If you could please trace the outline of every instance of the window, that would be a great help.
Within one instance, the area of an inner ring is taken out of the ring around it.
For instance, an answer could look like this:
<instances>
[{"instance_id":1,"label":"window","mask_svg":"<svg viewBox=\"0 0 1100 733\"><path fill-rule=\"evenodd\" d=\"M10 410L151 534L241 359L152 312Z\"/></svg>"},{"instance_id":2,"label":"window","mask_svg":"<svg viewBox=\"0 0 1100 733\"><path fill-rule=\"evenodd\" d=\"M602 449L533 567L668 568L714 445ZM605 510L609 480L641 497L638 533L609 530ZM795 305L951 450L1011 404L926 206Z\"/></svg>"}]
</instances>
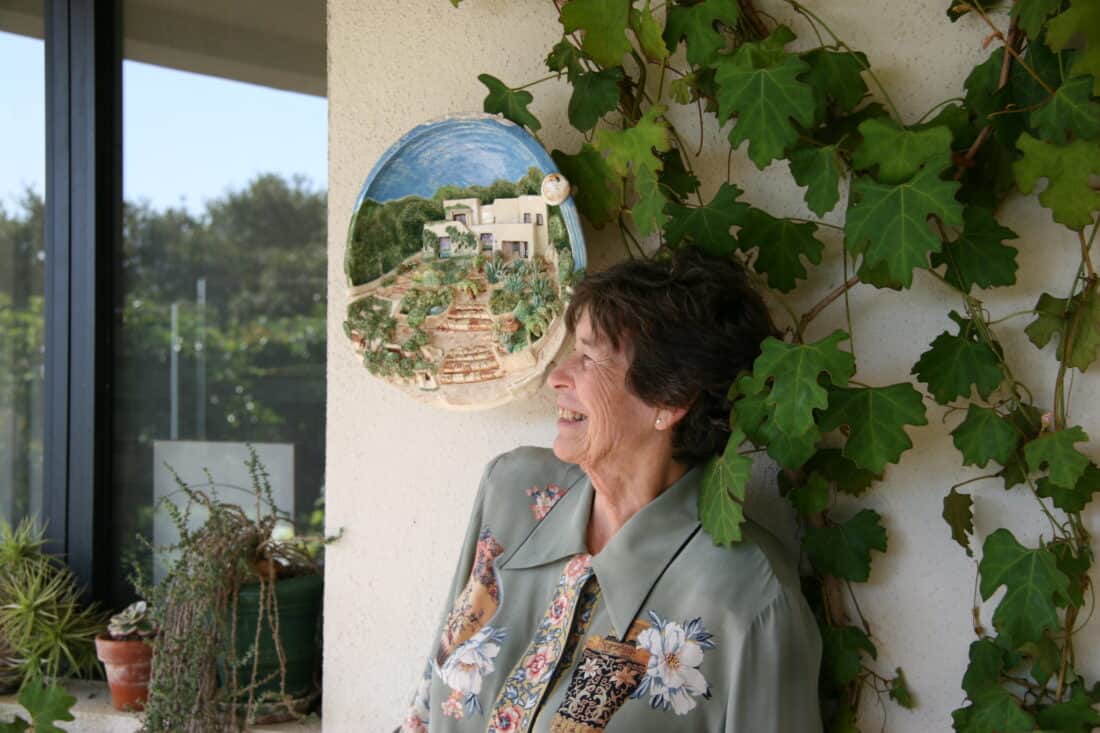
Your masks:
<instances>
[{"instance_id":1,"label":"window","mask_svg":"<svg viewBox=\"0 0 1100 733\"><path fill-rule=\"evenodd\" d=\"M536 224L540 226L544 223L543 215L540 213L536 215Z\"/></svg>"},{"instance_id":2,"label":"window","mask_svg":"<svg viewBox=\"0 0 1100 733\"><path fill-rule=\"evenodd\" d=\"M0 519L14 523L27 516L42 518L43 488L44 286L45 247L44 243L45 123L45 63L41 16L29 19L21 34L0 31L0 116L4 121L4 134L0 142L0 232Z\"/></svg>"},{"instance_id":3,"label":"window","mask_svg":"<svg viewBox=\"0 0 1100 733\"><path fill-rule=\"evenodd\" d=\"M531 213L529 212L524 212L523 215L523 223L531 223Z\"/></svg>"},{"instance_id":4,"label":"window","mask_svg":"<svg viewBox=\"0 0 1100 733\"><path fill-rule=\"evenodd\" d=\"M271 475L276 502L305 528L320 502L324 471L326 257L326 103L324 97L226 78L232 70L208 61L185 65L207 74L128 59L123 62L123 231L116 260L122 263L113 298L120 312L115 334L111 516L114 532L109 558L114 598L126 595L128 562L149 560L138 535L160 545L175 538L169 523L150 515L155 502L175 489L167 464L187 482L202 483L206 467L218 482L247 486L246 445L255 446ZM126 5L126 36L140 35L153 20L138 14L154 12L142 5ZM154 51L145 49L140 58L161 62Z\"/></svg>"}]
</instances>

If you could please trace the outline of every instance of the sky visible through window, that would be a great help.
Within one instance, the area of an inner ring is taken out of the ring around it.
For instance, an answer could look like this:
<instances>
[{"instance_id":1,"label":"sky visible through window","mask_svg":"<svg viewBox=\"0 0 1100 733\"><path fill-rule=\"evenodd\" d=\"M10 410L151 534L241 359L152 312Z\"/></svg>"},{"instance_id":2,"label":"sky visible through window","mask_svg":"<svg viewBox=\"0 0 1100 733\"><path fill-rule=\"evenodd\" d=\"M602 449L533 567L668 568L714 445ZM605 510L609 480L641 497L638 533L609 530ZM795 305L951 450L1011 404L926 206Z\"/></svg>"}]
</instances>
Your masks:
<instances>
[{"instance_id":1,"label":"sky visible through window","mask_svg":"<svg viewBox=\"0 0 1100 733\"><path fill-rule=\"evenodd\" d=\"M204 201L243 187L259 173L276 173L285 178L302 174L315 191L327 187L327 99L128 61L123 66L124 114L124 198L128 201L146 200L156 209L182 206L195 215L204 210ZM0 132L6 142L0 166L0 204L10 211L27 187L44 194L45 166L45 103L43 41L0 31L0 111Z\"/></svg>"}]
</instances>

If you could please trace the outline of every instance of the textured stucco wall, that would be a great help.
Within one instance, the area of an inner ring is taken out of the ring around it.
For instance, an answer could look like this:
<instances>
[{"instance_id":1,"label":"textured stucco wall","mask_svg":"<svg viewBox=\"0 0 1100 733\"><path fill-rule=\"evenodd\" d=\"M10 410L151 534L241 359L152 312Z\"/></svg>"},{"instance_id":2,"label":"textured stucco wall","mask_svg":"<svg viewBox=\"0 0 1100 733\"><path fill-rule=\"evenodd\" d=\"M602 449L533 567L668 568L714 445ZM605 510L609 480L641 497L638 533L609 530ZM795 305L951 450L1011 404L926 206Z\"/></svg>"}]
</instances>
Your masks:
<instances>
[{"instance_id":1,"label":"textured stucco wall","mask_svg":"<svg viewBox=\"0 0 1100 733\"><path fill-rule=\"evenodd\" d=\"M490 456L520 444L549 444L553 433L553 400L548 394L485 412L447 413L418 404L370 378L346 343L340 326L347 296L342 266L348 222L363 180L375 161L405 130L427 119L480 108L485 91L475 77L485 71L515 85L546 75L543 59L558 32L552 2L529 0L468 0L457 11L445 0L382 2L329 0L330 193L329 284L328 519L331 531L342 526L345 537L329 549L326 586L325 729L335 731L379 731L396 721L422 663L481 470ZM857 587L863 611L872 622L880 652L877 667L884 675L903 665L920 706L911 713L887 703L891 733L923 733L950 730L949 712L963 700L959 685L972 635L970 616L975 570L940 519L942 497L951 485L982 473L963 469L947 433L959 419L931 406L928 427L909 431L916 446L864 503L883 513L890 535L889 553L876 556L870 584ZM908 122L942 99L960 94L966 71L984 54L980 45L986 31L972 20L950 25L940 2L914 3L897 0L808 1L853 47L865 51ZM949 325L945 312L958 300L930 278L918 275L919 289L900 295L863 286L853 293L853 336L861 358L859 380L877 385L900 381L929 342ZM1000 315L1032 305L1039 288L1063 295L1075 268L1075 241L1051 223L1049 213L1030 200L1008 206L1004 222L1019 233L1021 287L987 296L990 310ZM979 541L994 527L1007 524L1026 542L1045 529L1032 498L990 482L974 485ZM750 201L776 214L809 215L783 163L758 173L742 151L733 157L734 177ZM1018 378L1037 389L1036 398L1049 404L1055 366L1049 350L1040 356L1022 335L1023 318L1002 332ZM566 125L567 87L552 81L532 89L544 145L574 151L580 140ZM1073 419L1100 439L1100 416L1095 411L1100 380L1092 374L1075 380ZM710 126L703 131L705 150L714 151L701 165L708 198L725 172L724 133ZM841 281L838 240L823 234L829 246L817 291L807 290L793 300L804 307ZM590 265L597 269L621 256L616 234L588 232ZM758 489L758 510L771 525L784 521L764 479ZM812 337L843 326L843 308L837 303L817 322ZM699 133L693 109L677 111L676 123L693 138ZM1100 624L1094 623L1079 640L1079 649L1100 648ZM762 7L809 35L778 2L760 2ZM1084 671L1100 676L1100 659L1083 652ZM878 721L879 707L868 695L867 720ZM1087 517L1093 533L1100 531L1097 511Z\"/></svg>"}]
</instances>

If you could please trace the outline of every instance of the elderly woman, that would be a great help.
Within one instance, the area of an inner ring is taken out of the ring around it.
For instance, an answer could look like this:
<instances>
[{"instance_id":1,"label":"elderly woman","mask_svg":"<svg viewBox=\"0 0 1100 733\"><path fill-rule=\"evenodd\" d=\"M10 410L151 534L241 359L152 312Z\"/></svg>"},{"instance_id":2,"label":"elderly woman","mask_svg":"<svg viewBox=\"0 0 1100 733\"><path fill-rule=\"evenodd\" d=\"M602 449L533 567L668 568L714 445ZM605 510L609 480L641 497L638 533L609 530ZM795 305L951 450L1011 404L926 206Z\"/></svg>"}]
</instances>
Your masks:
<instances>
[{"instance_id":1,"label":"elderly woman","mask_svg":"<svg viewBox=\"0 0 1100 733\"><path fill-rule=\"evenodd\" d=\"M452 602L434 641L421 684L401 731L579 732L722 731L729 733L812 733L821 729L816 695L821 643L794 569L775 539L749 521L742 542L731 548L717 547L701 529L697 507L703 464L722 450L729 436L727 391L738 371L749 368L772 327L765 307L736 264L684 252L669 262L629 261L581 282L564 318L575 339L574 350L548 377L557 399L558 417L554 449L520 448L495 459L485 471L448 600Z\"/></svg>"}]
</instances>

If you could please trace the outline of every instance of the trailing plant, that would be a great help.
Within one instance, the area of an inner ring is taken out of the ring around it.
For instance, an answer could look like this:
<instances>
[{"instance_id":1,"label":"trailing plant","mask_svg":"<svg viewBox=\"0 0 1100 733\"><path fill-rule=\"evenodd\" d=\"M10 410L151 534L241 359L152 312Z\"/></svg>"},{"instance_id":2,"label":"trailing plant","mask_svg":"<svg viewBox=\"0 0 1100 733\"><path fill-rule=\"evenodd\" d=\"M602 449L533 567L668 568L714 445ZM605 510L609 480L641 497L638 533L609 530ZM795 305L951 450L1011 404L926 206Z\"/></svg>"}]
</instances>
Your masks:
<instances>
[{"instance_id":1,"label":"trailing plant","mask_svg":"<svg viewBox=\"0 0 1100 733\"><path fill-rule=\"evenodd\" d=\"M967 76L964 96L938 104L917 120L901 115L865 54L851 47L825 20L796 0L775 2L811 30L817 42L793 51L794 32L747 0L676 0L655 7L649 0L555 0L563 32L546 57L549 76L513 86L487 73L478 77L490 89L483 106L537 133L542 126L530 109L533 85L563 78L571 85L568 121L582 135L572 152L553 150L551 156L573 187L577 208L595 228L614 225L631 256L661 256L687 245L743 263L775 301L784 337L767 339L750 373L738 375L730 397L733 432L723 455L708 465L699 506L704 527L720 545L738 541L752 450L765 450L783 471L781 487L804 520L802 550L815 572L807 592L816 605L824 644L822 712L830 731L860 730L861 698L867 689L909 708L915 703L902 670L886 676L874 668L877 649L852 587L870 578L873 552L887 551L884 519L871 508L847 511L913 446L906 430L926 424L929 399L961 419L950 433L964 465L992 469L947 489L943 511L954 539L973 555L973 497L960 488L981 479L1030 495L1049 526L1037 545L1024 544L1005 526L988 532L976 568L982 601L1005 589L987 625L975 603L975 640L963 684L968 703L953 714L956 731L1087 731L1100 724L1100 688L1079 676L1074 638L1091 614L1094 549L1081 514L1100 487L1100 467L1080 449L1090 438L1071 418L1072 375L1090 368L1100 349L1100 287L1092 251L1098 228L1100 157L1100 7L1096 0L1015 0L996 13L979 2L950 2L948 16L976 18L992 50ZM906 292L925 283L954 290L957 305L944 317L952 326L934 339L911 369L926 395L907 382L870 385L858 381L850 327L821 336L812 326L856 287ZM1004 200L1033 194L1046 181L1038 200L1074 243L1081 265L1058 291L1032 294L1036 306L1021 313L993 314L980 297L983 289L1013 286L1018 272L1016 234L997 219ZM758 169L784 161L815 219L778 216L746 202L731 173L707 198L693 169L707 127L728 126L729 153L742 146ZM1036 354L1009 352L1001 335L1011 319L1028 316L1027 338L1058 361L1051 403L1041 403L1013 368ZM815 275L827 246L839 246L845 280L801 314L784 297ZM699 130L678 128L668 113L672 106L695 107ZM840 206L846 209L842 228L821 220Z\"/></svg>"},{"instance_id":2,"label":"trailing plant","mask_svg":"<svg viewBox=\"0 0 1100 733\"><path fill-rule=\"evenodd\" d=\"M0 519L0 687L12 687L42 675L52 679L60 676L91 677L99 671L93 642L96 635L104 621L95 605L85 606L80 586L70 570L44 551L45 533L31 519L24 519L14 529L6 522Z\"/></svg>"},{"instance_id":3,"label":"trailing plant","mask_svg":"<svg viewBox=\"0 0 1100 733\"><path fill-rule=\"evenodd\" d=\"M309 549L310 538L295 537L280 539L276 527L291 520L274 504L269 477L252 448L247 463L251 481L250 492L255 501L255 513L251 517L238 505L219 501L213 478L203 485L190 486L175 474L178 497L168 496L156 508L169 514L180 539L170 546L153 548L162 557L174 559L163 581L151 586L136 568L135 587L149 601L159 633L153 640L154 652L149 694L142 720L146 733L235 730L252 720L260 704L280 706L295 714L295 703L286 691L286 658L279 631L279 610L274 590L278 579L321 572ZM248 584L259 586L260 614L255 637L245 655L238 654L237 606L241 588ZM257 676L260 636L271 636L279 661L279 670L267 679ZM190 518L198 511L207 515L199 529L191 529ZM281 692L270 696L259 691L275 679ZM238 669L246 671L240 685Z\"/></svg>"}]
</instances>

